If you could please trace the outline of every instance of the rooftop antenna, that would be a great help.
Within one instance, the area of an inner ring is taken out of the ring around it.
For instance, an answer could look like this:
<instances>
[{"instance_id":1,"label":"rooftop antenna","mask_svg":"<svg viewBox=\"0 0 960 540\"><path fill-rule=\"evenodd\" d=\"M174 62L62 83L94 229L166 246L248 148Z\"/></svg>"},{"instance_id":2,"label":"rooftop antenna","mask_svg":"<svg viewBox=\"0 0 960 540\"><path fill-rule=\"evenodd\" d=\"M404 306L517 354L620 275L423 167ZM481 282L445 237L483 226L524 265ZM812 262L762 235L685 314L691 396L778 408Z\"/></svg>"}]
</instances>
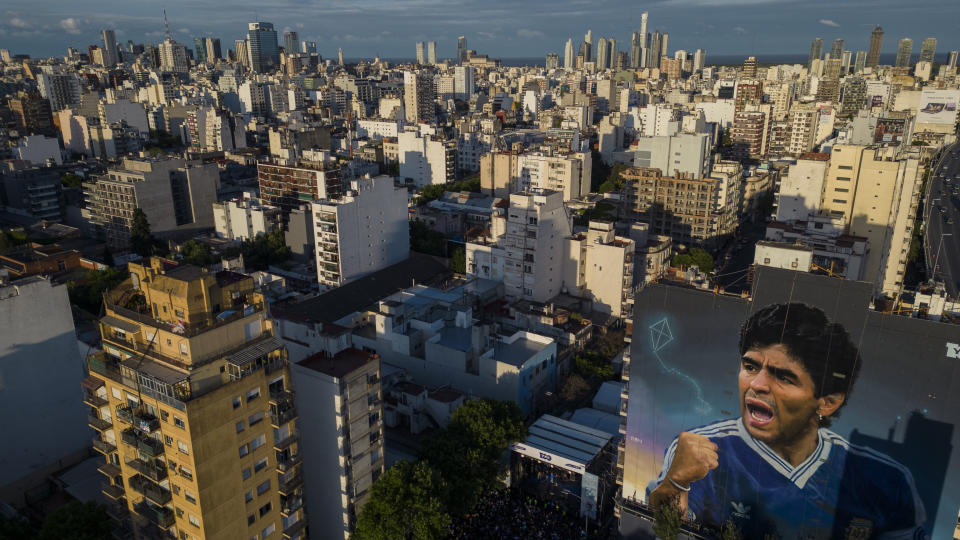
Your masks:
<instances>
[{"instance_id":1,"label":"rooftop antenna","mask_svg":"<svg viewBox=\"0 0 960 540\"><path fill-rule=\"evenodd\" d=\"M165 26L166 40L171 41L172 41L171 32L170 34L169 26L165 9L164 7L163 10L164 24Z\"/></svg>"}]
</instances>

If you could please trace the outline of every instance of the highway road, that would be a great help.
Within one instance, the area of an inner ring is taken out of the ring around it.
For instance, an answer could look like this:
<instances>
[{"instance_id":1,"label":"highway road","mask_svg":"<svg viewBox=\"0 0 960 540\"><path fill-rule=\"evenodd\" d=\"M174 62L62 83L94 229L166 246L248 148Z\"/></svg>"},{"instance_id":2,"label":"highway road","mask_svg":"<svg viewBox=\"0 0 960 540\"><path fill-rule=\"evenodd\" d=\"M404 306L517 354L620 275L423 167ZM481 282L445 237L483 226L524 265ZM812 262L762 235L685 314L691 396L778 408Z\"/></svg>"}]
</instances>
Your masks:
<instances>
[{"instance_id":1,"label":"highway road","mask_svg":"<svg viewBox=\"0 0 960 540\"><path fill-rule=\"evenodd\" d=\"M945 149L930 178L923 214L926 224L924 228L924 252L928 277L933 277L944 282L948 293L953 298L960 298L960 142Z\"/></svg>"}]
</instances>

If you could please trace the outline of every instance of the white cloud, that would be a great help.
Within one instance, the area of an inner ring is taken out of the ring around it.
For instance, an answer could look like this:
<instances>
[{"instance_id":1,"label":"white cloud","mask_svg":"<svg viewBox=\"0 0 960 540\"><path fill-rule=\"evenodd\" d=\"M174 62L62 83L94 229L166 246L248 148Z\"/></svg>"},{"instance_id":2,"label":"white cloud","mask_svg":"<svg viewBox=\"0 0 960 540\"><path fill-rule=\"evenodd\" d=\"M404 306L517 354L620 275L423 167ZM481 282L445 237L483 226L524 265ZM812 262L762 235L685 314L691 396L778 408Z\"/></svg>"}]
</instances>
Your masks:
<instances>
[{"instance_id":1,"label":"white cloud","mask_svg":"<svg viewBox=\"0 0 960 540\"><path fill-rule=\"evenodd\" d=\"M521 29L517 30L517 37L528 39L541 38L545 37L545 35L542 31L530 29Z\"/></svg>"},{"instance_id":2,"label":"white cloud","mask_svg":"<svg viewBox=\"0 0 960 540\"><path fill-rule=\"evenodd\" d=\"M81 33L79 26L80 26L80 21L75 18L72 17L61 20L58 25L65 31L70 34L77 35Z\"/></svg>"},{"instance_id":3,"label":"white cloud","mask_svg":"<svg viewBox=\"0 0 960 540\"><path fill-rule=\"evenodd\" d=\"M834 21L829 19L820 19L819 22L821 24L832 27L840 27L840 25Z\"/></svg>"},{"instance_id":4,"label":"white cloud","mask_svg":"<svg viewBox=\"0 0 960 540\"><path fill-rule=\"evenodd\" d=\"M30 28L32 25L19 17L12 17L8 22L10 26L23 29Z\"/></svg>"},{"instance_id":5,"label":"white cloud","mask_svg":"<svg viewBox=\"0 0 960 540\"><path fill-rule=\"evenodd\" d=\"M480 31L482 32L477 32L477 35L487 39L493 40L497 39L497 38L496 34L488 32L484 32Z\"/></svg>"},{"instance_id":6,"label":"white cloud","mask_svg":"<svg viewBox=\"0 0 960 540\"><path fill-rule=\"evenodd\" d=\"M733 28L733 31L738 34L747 34L748 32L746 29L741 26L737 26Z\"/></svg>"}]
</instances>

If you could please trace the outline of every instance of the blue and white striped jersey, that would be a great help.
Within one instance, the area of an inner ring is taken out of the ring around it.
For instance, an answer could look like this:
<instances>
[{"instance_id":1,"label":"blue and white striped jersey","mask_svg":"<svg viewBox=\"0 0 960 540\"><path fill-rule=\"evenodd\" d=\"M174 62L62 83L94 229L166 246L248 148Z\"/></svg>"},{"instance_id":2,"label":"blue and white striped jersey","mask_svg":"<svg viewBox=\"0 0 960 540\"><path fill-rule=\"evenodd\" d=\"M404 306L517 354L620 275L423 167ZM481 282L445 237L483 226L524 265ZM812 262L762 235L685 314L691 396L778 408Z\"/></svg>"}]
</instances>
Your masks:
<instances>
[{"instance_id":1,"label":"blue and white striped jersey","mask_svg":"<svg viewBox=\"0 0 960 540\"><path fill-rule=\"evenodd\" d=\"M698 522L719 528L729 520L740 529L742 538L773 539L924 539L925 512L909 470L889 457L871 449L851 444L835 433L821 427L817 449L803 462L794 468L762 442L751 437L739 418L719 422L690 431L707 437L718 446L719 465L703 479L692 484L688 501L689 508ZM661 474L648 486L647 495L666 478L677 444L676 438L666 451Z\"/></svg>"}]
</instances>

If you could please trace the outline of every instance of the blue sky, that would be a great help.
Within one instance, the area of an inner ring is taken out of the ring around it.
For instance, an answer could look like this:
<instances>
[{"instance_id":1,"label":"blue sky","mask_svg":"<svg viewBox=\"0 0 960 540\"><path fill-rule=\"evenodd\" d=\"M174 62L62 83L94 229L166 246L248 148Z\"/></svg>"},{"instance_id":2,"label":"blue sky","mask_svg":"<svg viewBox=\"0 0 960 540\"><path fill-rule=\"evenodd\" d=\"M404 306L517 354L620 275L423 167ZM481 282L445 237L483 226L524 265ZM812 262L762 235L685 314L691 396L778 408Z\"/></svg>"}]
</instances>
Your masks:
<instances>
[{"instance_id":1,"label":"blue sky","mask_svg":"<svg viewBox=\"0 0 960 540\"><path fill-rule=\"evenodd\" d=\"M109 1L101 0L41 0L31 3L14 1L0 8L0 47L35 56L64 55L68 45L83 50L90 44L100 44L99 29L114 28L119 41L158 42L164 37L161 8L165 5L174 39L192 45L192 37L209 35L222 38L224 48L232 48L233 40L245 37L246 23L255 20L272 22L280 33L285 29L297 31L301 40L317 41L320 54L335 58L337 47L343 47L345 57L413 57L415 41L437 40L439 57L454 56L457 35L466 35L470 48L497 57L538 57L550 52L561 53L568 36L581 41L586 30L592 29L594 37L614 37L623 51L632 32L639 27L641 11L649 11L650 29L670 32L669 50L705 48L710 55L806 54L813 37L823 37L827 49L834 38L845 38L847 49L866 50L872 25L879 24L885 29L884 53L894 53L898 38L913 37L917 53L920 39L932 36L939 39L938 53L960 49L960 34L955 30L960 17L960 1L954 0L470 0L236 0L227 3L202 0L169 0L159 3L143 0Z\"/></svg>"}]
</instances>

